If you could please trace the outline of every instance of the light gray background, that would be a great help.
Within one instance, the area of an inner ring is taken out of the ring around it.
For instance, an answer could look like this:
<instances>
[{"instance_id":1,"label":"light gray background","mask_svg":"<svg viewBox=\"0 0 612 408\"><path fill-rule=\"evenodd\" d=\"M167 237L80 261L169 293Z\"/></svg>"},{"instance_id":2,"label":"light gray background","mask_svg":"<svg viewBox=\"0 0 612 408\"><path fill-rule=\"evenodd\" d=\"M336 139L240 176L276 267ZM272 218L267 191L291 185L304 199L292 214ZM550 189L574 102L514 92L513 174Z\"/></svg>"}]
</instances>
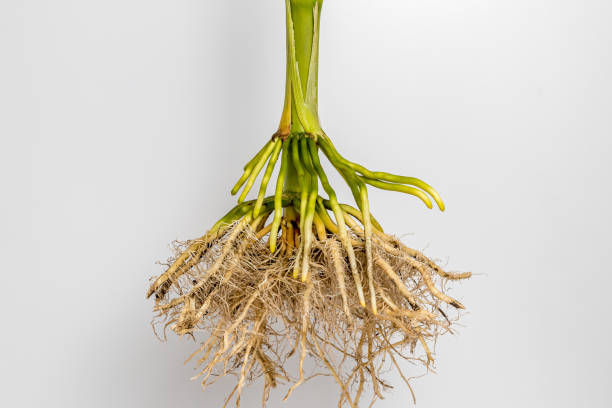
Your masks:
<instances>
[{"instance_id":1,"label":"light gray background","mask_svg":"<svg viewBox=\"0 0 612 408\"><path fill-rule=\"evenodd\" d=\"M432 183L447 201L447 212L428 211L414 198L372 190L373 210L389 231L405 235L406 243L444 261L450 270L472 270L477 276L451 291L470 309L458 336L442 338L437 351L437 373L414 381L419 407L610 407L612 357L610 327L612 156L612 2L605 0L327 0L321 27L320 111L324 127L345 155L370 167L418 176ZM71 0L1 0L0 5L0 116L2 191L2 313L0 405L7 407L218 407L230 388L228 382L201 394L198 384L188 380L194 368L181 364L194 344L172 338L168 344L158 343L149 326L152 302L143 299L149 276L161 272L155 261L167 258L169 241L199 236L234 202L228 192L242 164L274 131L280 115L284 83L284 12L281 0ZM286 405L273 393L269 407L333 407L338 395L332 379L318 379L300 388ZM398 386L378 407L409 406L409 394L395 375L390 378ZM259 407L259 387L248 389L244 407Z\"/></svg>"}]
</instances>

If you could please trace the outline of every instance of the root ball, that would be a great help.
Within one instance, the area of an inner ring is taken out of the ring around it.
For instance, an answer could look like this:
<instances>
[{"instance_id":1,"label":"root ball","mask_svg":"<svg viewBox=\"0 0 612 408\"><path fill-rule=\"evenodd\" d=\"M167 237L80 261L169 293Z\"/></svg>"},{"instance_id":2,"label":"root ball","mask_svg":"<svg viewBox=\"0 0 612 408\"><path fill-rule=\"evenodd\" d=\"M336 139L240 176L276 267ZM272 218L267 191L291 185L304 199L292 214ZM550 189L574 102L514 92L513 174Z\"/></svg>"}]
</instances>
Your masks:
<instances>
[{"instance_id":1,"label":"root ball","mask_svg":"<svg viewBox=\"0 0 612 408\"><path fill-rule=\"evenodd\" d=\"M155 279L148 293L156 295L154 327L165 333L168 328L180 336L188 335L203 342L190 358L199 367L196 377L205 387L221 376L233 374L239 379L228 401L234 396L239 406L242 387L260 377L264 379L263 402L265 406L270 389L281 383L291 384L285 398L298 386L317 373L305 373L305 358L312 359L317 370L333 377L339 386L340 406L357 407L367 384L371 384L374 400L383 397L382 392L390 387L381 375L390 369L397 370L410 388L408 380L403 372L401 360L430 369L433 361L432 349L438 335L450 331L461 304L443 292L447 281L458 279L457 275L448 274L421 253L406 247L394 238L378 231L371 241L372 262L368 264L363 230L347 229L356 261L358 280L354 279L346 249L337 235L323 230L317 221L308 254L300 254L292 221L283 219L278 249L271 253L268 244L270 228L248 224L243 218L208 240L195 240L179 246L173 263L165 274ZM308 262L310 272L305 282L293 276L295 264ZM368 299L367 307L362 306L360 292ZM367 283L362 287L357 287L356 281ZM296 355L297 365L288 359Z\"/></svg>"}]
</instances>

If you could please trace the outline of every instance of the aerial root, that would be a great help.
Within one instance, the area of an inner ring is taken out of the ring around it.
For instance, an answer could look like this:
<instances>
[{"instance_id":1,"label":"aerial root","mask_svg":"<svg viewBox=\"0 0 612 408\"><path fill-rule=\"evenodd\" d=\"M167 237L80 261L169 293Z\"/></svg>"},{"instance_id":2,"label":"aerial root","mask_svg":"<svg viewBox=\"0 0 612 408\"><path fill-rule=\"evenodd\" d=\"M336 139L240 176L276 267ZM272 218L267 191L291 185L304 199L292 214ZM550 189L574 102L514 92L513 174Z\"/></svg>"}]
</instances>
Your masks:
<instances>
[{"instance_id":1,"label":"aerial root","mask_svg":"<svg viewBox=\"0 0 612 408\"><path fill-rule=\"evenodd\" d=\"M368 227L372 239L366 240L366 232L348 212L338 211L333 222L326 212L330 210L318 198L310 208L312 218L309 246L297 217L282 217L277 228L265 221L273 211L265 200L258 217L246 214L209 239L189 242L167 270L150 288L159 298L156 303L157 323L183 336L204 335L203 342L189 358L199 367L194 379L201 381L203 388L212 385L221 375L236 374L237 382L225 403L233 399L240 405L243 388L259 377L264 377L262 400L264 406L272 388L287 382L286 400L302 384L321 372L333 377L339 386L339 406L359 407L368 383L372 388L374 400L383 398L388 385L381 375L390 369L397 370L410 389L409 378L402 373L398 357L431 370L434 357L434 346L438 335L449 331L458 315L449 313L449 305L459 309L463 305L440 290L457 276L446 274L422 254L404 246L372 225ZM270 252L269 241L273 233L278 234L276 252ZM310 374L306 359L315 361L315 371ZM297 365L289 364L295 351ZM302 281L305 262L307 266L306 280ZM161 290L169 284L171 289Z\"/></svg>"}]
</instances>

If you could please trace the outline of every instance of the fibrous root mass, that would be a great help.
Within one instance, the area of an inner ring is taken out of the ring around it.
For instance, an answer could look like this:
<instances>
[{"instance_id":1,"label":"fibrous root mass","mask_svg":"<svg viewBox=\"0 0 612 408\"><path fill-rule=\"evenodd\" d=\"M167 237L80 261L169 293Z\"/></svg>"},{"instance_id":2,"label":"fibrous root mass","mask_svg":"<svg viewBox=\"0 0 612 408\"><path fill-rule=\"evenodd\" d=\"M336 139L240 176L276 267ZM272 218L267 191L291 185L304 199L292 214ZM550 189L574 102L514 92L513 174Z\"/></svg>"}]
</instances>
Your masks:
<instances>
[{"instance_id":1,"label":"fibrous root mass","mask_svg":"<svg viewBox=\"0 0 612 408\"><path fill-rule=\"evenodd\" d=\"M339 386L339 406L357 407L367 387L373 401L384 397L383 391L391 387L381 375L390 369L395 369L410 388L409 379L404 373L407 363L432 367L434 346L438 334L449 332L462 304L444 292L448 281L469 278L471 273L454 274L446 272L419 251L409 248L393 236L387 235L370 212L366 185L416 195L431 209L433 199L442 211L445 207L435 189L418 179L371 171L342 157L327 137L296 133L287 135L276 134L244 167L244 173L232 191L235 195L242 189L237 205L200 238L176 244L176 254L162 275L153 280L147 295L155 295L156 327L165 333L168 328L180 335L188 335L202 343L190 358L198 367L197 379L205 386L228 374L237 375L236 384L226 403L234 399L239 406L243 386L262 376L264 382L263 405L268 398L270 389L282 383L288 384L285 400L296 387L316 374L332 376ZM319 160L319 151L323 153L351 188L356 206L339 203ZM280 158L280 171L273 196L266 197L267 185ZM245 202L247 195L265 166L257 199ZM292 178L298 188L286 189ZM319 194L319 182L326 196Z\"/></svg>"}]
</instances>

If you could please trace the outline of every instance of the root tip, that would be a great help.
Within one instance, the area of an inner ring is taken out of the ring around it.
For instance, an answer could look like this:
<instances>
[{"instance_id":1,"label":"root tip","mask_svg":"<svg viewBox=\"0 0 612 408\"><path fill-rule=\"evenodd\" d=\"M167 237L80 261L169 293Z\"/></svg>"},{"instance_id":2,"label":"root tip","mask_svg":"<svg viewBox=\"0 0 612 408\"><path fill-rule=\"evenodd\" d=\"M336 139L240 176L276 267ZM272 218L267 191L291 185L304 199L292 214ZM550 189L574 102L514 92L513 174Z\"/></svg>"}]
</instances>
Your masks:
<instances>
[{"instance_id":1,"label":"root tip","mask_svg":"<svg viewBox=\"0 0 612 408\"><path fill-rule=\"evenodd\" d=\"M465 306L459 302L455 300L449 304L458 309L465 309Z\"/></svg>"}]
</instances>

